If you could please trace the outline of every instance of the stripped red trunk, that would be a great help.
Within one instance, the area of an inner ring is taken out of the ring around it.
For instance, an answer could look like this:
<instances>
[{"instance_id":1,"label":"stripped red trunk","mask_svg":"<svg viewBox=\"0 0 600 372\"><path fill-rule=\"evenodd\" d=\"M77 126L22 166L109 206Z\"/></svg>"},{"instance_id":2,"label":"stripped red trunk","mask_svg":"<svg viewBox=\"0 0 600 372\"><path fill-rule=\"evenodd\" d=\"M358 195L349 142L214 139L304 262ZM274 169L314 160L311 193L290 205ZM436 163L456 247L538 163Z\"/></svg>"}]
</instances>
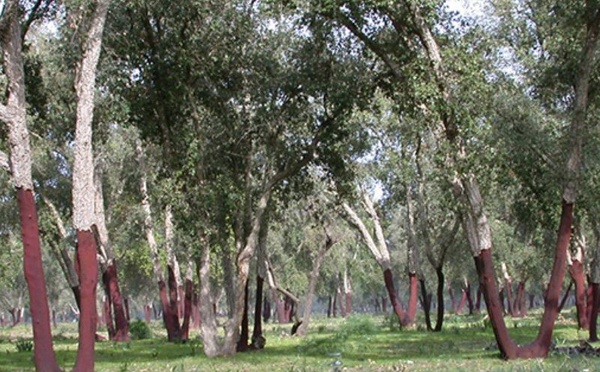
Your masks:
<instances>
[{"instance_id":1,"label":"stripped red trunk","mask_svg":"<svg viewBox=\"0 0 600 372\"><path fill-rule=\"evenodd\" d=\"M163 320L167 331L168 341L172 342L180 340L180 328L176 310L170 304L169 295L166 284L163 280L158 281L159 293L163 311Z\"/></svg>"},{"instance_id":2,"label":"stripped red trunk","mask_svg":"<svg viewBox=\"0 0 600 372\"><path fill-rule=\"evenodd\" d=\"M585 292L586 300L586 314L588 321L588 326L591 321L593 303L594 299L593 298L593 290L591 286L591 278L588 278L588 285Z\"/></svg>"},{"instance_id":3,"label":"stripped red trunk","mask_svg":"<svg viewBox=\"0 0 600 372\"><path fill-rule=\"evenodd\" d=\"M399 300L398 300L393 280L393 274L389 268L384 271L384 280L386 288L391 304L396 315L398 319L400 326L402 327L406 325L406 315Z\"/></svg>"},{"instance_id":4,"label":"stripped red trunk","mask_svg":"<svg viewBox=\"0 0 600 372\"><path fill-rule=\"evenodd\" d=\"M456 308L455 313L459 315L462 314L463 310L467 300L467 294L465 288L461 289L461 297Z\"/></svg>"},{"instance_id":5,"label":"stripped red trunk","mask_svg":"<svg viewBox=\"0 0 600 372\"><path fill-rule=\"evenodd\" d=\"M108 291L107 296L109 303L112 307L114 319L114 327L115 325L114 334L109 338L113 341L125 341L129 340L129 335L127 313L118 283L118 278L116 265L114 261L113 261L108 264L104 273L103 274L103 281L105 281L105 288L107 287ZM109 306L109 317L111 308ZM109 321L112 323L112 316Z\"/></svg>"},{"instance_id":6,"label":"stripped red trunk","mask_svg":"<svg viewBox=\"0 0 600 372\"><path fill-rule=\"evenodd\" d=\"M185 284L185 289L183 297L184 299L183 304L184 302L183 317L183 323L181 329L181 340L186 342L189 338L190 319L192 312L193 287L193 281L186 277Z\"/></svg>"},{"instance_id":7,"label":"stripped red trunk","mask_svg":"<svg viewBox=\"0 0 600 372\"><path fill-rule=\"evenodd\" d=\"M176 340L181 340L181 336L179 310L179 297L177 281L173 267L171 265L167 265L169 298L168 304L170 313L173 318L172 322L177 324L177 328L176 326L178 336L177 336Z\"/></svg>"},{"instance_id":8,"label":"stripped red trunk","mask_svg":"<svg viewBox=\"0 0 600 372\"><path fill-rule=\"evenodd\" d=\"M178 300L177 304L178 308L178 318L183 319L185 311L185 290L183 285L179 285L177 289L178 296Z\"/></svg>"},{"instance_id":9,"label":"stripped red trunk","mask_svg":"<svg viewBox=\"0 0 600 372\"><path fill-rule=\"evenodd\" d=\"M503 311L498 294L499 292L496 286L496 283L490 249L486 249L481 251L479 255L474 257L480 282L480 287L486 303L491 325L501 354L505 358L510 358L516 356L516 346L510 338L503 319Z\"/></svg>"},{"instance_id":10,"label":"stripped red trunk","mask_svg":"<svg viewBox=\"0 0 600 372\"><path fill-rule=\"evenodd\" d=\"M586 294L585 276L583 263L576 259L574 259L569 267L569 272L574 283L578 325L579 329L587 330L589 327Z\"/></svg>"},{"instance_id":11,"label":"stripped red trunk","mask_svg":"<svg viewBox=\"0 0 600 372\"><path fill-rule=\"evenodd\" d=\"M102 302L102 314L101 321L99 325L99 326L104 325L107 329L107 333L109 334L109 338L113 337L115 333L114 325L112 320L111 309L110 311L111 306L109 298L105 296Z\"/></svg>"},{"instance_id":12,"label":"stripped red trunk","mask_svg":"<svg viewBox=\"0 0 600 372\"><path fill-rule=\"evenodd\" d=\"M571 290L573 286L573 282L570 282L567 288L559 305L558 310L559 314L561 312L565 305Z\"/></svg>"},{"instance_id":13,"label":"stripped red trunk","mask_svg":"<svg viewBox=\"0 0 600 372\"><path fill-rule=\"evenodd\" d=\"M51 333L50 316L45 279L43 270L37 211L32 191L17 187L17 197L20 219L22 239L24 248L24 273L28 286L30 301L30 310L32 319L34 340L35 344L34 351L34 360L37 370L60 371L54 351Z\"/></svg>"},{"instance_id":14,"label":"stripped red trunk","mask_svg":"<svg viewBox=\"0 0 600 372\"><path fill-rule=\"evenodd\" d=\"M405 321L403 325L406 326L414 324L416 317L417 306L418 294L418 279L416 273L409 273L409 299L407 312Z\"/></svg>"},{"instance_id":15,"label":"stripped red trunk","mask_svg":"<svg viewBox=\"0 0 600 372\"><path fill-rule=\"evenodd\" d=\"M77 259L79 270L81 301L79 321L79 342L78 346L77 359L73 370L76 372L80 371L84 372L94 370L94 346L95 342L97 318L96 299L96 293L98 273L97 250L94 236L91 231L87 231L77 230Z\"/></svg>"},{"instance_id":16,"label":"stripped red trunk","mask_svg":"<svg viewBox=\"0 0 600 372\"><path fill-rule=\"evenodd\" d=\"M525 358L533 358L546 357L550 349L555 320L558 315L558 303L565 274L565 270L567 258L567 250L570 242L571 234L571 229L573 222L573 203L568 203L563 201L561 217L556 248L554 255L554 262L550 281L545 299L544 312L538 335L535 341L519 350L518 357Z\"/></svg>"}]
</instances>

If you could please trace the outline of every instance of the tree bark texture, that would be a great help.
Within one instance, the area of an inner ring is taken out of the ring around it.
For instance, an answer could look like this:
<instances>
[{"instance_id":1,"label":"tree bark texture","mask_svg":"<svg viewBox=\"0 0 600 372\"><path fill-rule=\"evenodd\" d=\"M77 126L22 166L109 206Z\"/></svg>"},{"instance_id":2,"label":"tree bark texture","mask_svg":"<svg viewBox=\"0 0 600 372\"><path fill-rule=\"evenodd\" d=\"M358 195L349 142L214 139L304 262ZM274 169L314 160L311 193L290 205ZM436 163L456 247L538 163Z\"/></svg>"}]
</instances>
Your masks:
<instances>
[{"instance_id":1,"label":"tree bark texture","mask_svg":"<svg viewBox=\"0 0 600 372\"><path fill-rule=\"evenodd\" d=\"M581 248L577 255L569 260L570 261L568 266L569 272L575 288L575 296L577 315L578 325L579 329L588 330L589 326L586 294L585 273L583 262L583 252Z\"/></svg>"},{"instance_id":2,"label":"tree bark texture","mask_svg":"<svg viewBox=\"0 0 600 372\"><path fill-rule=\"evenodd\" d=\"M384 272L384 281L393 310L397 317L398 318L400 327L404 327L406 320L406 315L399 300L398 300L394 283L393 279L393 275L390 269L386 269Z\"/></svg>"},{"instance_id":3,"label":"tree bark texture","mask_svg":"<svg viewBox=\"0 0 600 372\"><path fill-rule=\"evenodd\" d=\"M315 289L319 275L321 266L326 254L335 243L325 227L325 235L326 237L325 242L318 252L311 271L309 275L309 284L307 292L303 315L301 323L297 330L296 334L300 336L306 335L311 315Z\"/></svg>"},{"instance_id":4,"label":"tree bark texture","mask_svg":"<svg viewBox=\"0 0 600 372\"><path fill-rule=\"evenodd\" d=\"M27 121L25 90L25 78L22 51L22 37L19 19L19 2L15 0L5 1L2 17L0 21L0 40L3 56L2 65L6 80L6 105L0 102L0 118L8 127L8 139L10 150L10 175L16 190L24 254L23 269L28 288L34 340L34 363L37 371L60 371L54 350L51 333L50 314L44 273L43 269L37 210L33 194L33 185L31 171L32 162Z\"/></svg>"},{"instance_id":5,"label":"tree bark texture","mask_svg":"<svg viewBox=\"0 0 600 372\"><path fill-rule=\"evenodd\" d=\"M77 359L74 367L74 371L90 371L94 370L94 346L96 338L97 317L96 298L96 292L98 273L97 250L94 236L91 231L77 230L77 259L79 270L81 300L79 320L79 341L78 346Z\"/></svg>"},{"instance_id":6,"label":"tree bark texture","mask_svg":"<svg viewBox=\"0 0 600 372\"><path fill-rule=\"evenodd\" d=\"M34 348L34 362L38 371L60 371L54 351L50 323L50 317L47 293L43 268L37 212L32 191L17 188L17 197L21 227L21 232L24 249L24 272L28 287L30 302L30 309L35 347Z\"/></svg>"}]
</instances>

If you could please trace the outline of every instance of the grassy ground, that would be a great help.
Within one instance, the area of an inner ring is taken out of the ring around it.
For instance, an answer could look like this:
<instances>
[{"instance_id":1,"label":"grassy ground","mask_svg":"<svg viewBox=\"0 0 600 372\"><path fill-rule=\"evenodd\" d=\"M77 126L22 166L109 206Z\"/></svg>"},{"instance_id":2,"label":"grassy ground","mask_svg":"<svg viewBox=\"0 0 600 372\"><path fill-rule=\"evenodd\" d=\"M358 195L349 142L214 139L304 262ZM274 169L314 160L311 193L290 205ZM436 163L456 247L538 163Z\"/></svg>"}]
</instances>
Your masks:
<instances>
[{"instance_id":1,"label":"grassy ground","mask_svg":"<svg viewBox=\"0 0 600 372\"><path fill-rule=\"evenodd\" d=\"M591 371L600 370L600 358L570 357L563 355L552 355L544 360L513 361L507 362L499 359L491 328L480 316L451 316L446 319L444 332L438 333L428 333L419 327L401 331L393 329L393 319L381 317L356 315L345 319L314 319L309 336L302 338L288 337L290 326L266 325L267 347L262 351L241 353L229 358L208 359L203 355L201 343L197 337L187 344L168 344L159 323L152 325L155 336L151 339L119 343L107 341L96 343L96 371L271 371L330 371L337 370L360 371L550 371ZM11 328L0 328L0 371L32 371L32 351L19 351L17 346L26 347L31 337L30 326L24 325ZM57 357L62 368L69 371L74 364L77 347L75 324L64 324L54 330ZM586 333L577 331L571 313L559 320L554 335L557 345L573 345L586 338ZM533 338L537 332L538 315L522 320L506 319L513 337L520 343L525 343Z\"/></svg>"}]
</instances>

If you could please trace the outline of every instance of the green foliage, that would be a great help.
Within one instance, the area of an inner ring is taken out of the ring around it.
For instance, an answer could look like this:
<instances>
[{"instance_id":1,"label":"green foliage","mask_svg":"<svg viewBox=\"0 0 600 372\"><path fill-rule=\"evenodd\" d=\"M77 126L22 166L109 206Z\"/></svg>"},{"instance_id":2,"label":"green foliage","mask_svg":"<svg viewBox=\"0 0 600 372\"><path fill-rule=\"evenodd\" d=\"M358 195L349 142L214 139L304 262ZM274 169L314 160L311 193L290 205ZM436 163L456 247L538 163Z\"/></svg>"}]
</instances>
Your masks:
<instances>
[{"instance_id":1,"label":"green foliage","mask_svg":"<svg viewBox=\"0 0 600 372\"><path fill-rule=\"evenodd\" d=\"M146 322L138 319L129 324L129 329L131 336L132 340L140 340L149 339L153 337L152 331Z\"/></svg>"},{"instance_id":2,"label":"green foliage","mask_svg":"<svg viewBox=\"0 0 600 372\"><path fill-rule=\"evenodd\" d=\"M15 347L18 353L19 352L31 352L33 349L34 345L32 340L24 339L18 339L15 343Z\"/></svg>"}]
</instances>

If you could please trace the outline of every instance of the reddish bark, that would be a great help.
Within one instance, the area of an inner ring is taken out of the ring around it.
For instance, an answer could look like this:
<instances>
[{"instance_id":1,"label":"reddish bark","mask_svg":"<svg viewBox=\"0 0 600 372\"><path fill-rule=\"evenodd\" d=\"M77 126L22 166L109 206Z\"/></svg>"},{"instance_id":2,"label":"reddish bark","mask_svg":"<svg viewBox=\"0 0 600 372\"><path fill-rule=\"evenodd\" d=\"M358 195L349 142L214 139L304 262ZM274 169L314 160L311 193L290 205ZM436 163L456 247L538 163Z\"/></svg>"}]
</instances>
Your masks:
<instances>
[{"instance_id":1,"label":"reddish bark","mask_svg":"<svg viewBox=\"0 0 600 372\"><path fill-rule=\"evenodd\" d=\"M178 325L174 328L178 330L177 331L178 336L174 339L178 341L181 340L181 336L179 310L179 304L178 295L179 297L177 281L172 265L167 265L168 278L168 282L169 298L168 304L170 316L174 319L170 320Z\"/></svg>"},{"instance_id":2,"label":"reddish bark","mask_svg":"<svg viewBox=\"0 0 600 372\"><path fill-rule=\"evenodd\" d=\"M94 346L95 342L97 318L96 299L96 292L98 272L97 252L95 238L91 231L87 231L77 230L77 259L79 271L81 300L79 322L79 342L78 346L77 359L73 370L76 372L81 371L90 371L94 370Z\"/></svg>"},{"instance_id":3,"label":"reddish bark","mask_svg":"<svg viewBox=\"0 0 600 372\"><path fill-rule=\"evenodd\" d=\"M23 261L25 277L28 285L34 342L34 362L37 370L54 371L60 371L53 347L47 291L42 263L42 259L37 211L32 191L17 187L17 199L19 211L24 255Z\"/></svg>"},{"instance_id":4,"label":"reddish bark","mask_svg":"<svg viewBox=\"0 0 600 372\"><path fill-rule=\"evenodd\" d=\"M558 314L558 303L560 296L561 289L564 278L567 258L567 250L570 242L571 234L571 227L573 223L573 204L567 203L563 201L558 237L554 255L554 262L550 281L547 290L544 307L544 312L538 335L534 342L524 347L520 351L518 356L522 358L533 358L546 357L549 351L552 341L552 335L556 318Z\"/></svg>"},{"instance_id":5,"label":"reddish bark","mask_svg":"<svg viewBox=\"0 0 600 372\"><path fill-rule=\"evenodd\" d=\"M415 273L409 273L409 299L405 322L405 326L411 325L415 322L416 316L417 307L418 291L418 279Z\"/></svg>"},{"instance_id":6,"label":"reddish bark","mask_svg":"<svg viewBox=\"0 0 600 372\"><path fill-rule=\"evenodd\" d=\"M588 280L588 285L585 292L586 300L586 314L588 321L588 326L591 321L593 303L594 299L593 298L593 290L591 286L591 281L589 277Z\"/></svg>"},{"instance_id":7,"label":"reddish bark","mask_svg":"<svg viewBox=\"0 0 600 372\"><path fill-rule=\"evenodd\" d=\"M179 285L177 289L178 295L178 315L180 319L183 319L185 311L185 290L183 285Z\"/></svg>"},{"instance_id":8,"label":"reddish bark","mask_svg":"<svg viewBox=\"0 0 600 372\"><path fill-rule=\"evenodd\" d=\"M109 334L109 338L111 338L115 335L114 325L112 321L112 317L110 314L111 310L110 309L110 303L108 297L105 297L102 302L102 309L101 324L99 325L104 325L107 329L107 333Z\"/></svg>"},{"instance_id":9,"label":"reddish bark","mask_svg":"<svg viewBox=\"0 0 600 372\"><path fill-rule=\"evenodd\" d=\"M159 293L163 311L163 320L167 331L168 341L172 342L180 340L180 328L176 308L174 309L171 305L169 300L169 296L165 282L163 280L159 280L158 284L159 288Z\"/></svg>"},{"instance_id":10,"label":"reddish bark","mask_svg":"<svg viewBox=\"0 0 600 372\"><path fill-rule=\"evenodd\" d=\"M479 255L474 257L477 270L479 277L481 291L485 299L487 306L488 313L492 327L501 355L505 358L509 358L516 355L516 346L508 334L503 318L503 311L498 294L499 292L496 286L496 283L490 249L486 249L481 251Z\"/></svg>"},{"instance_id":11,"label":"reddish bark","mask_svg":"<svg viewBox=\"0 0 600 372\"><path fill-rule=\"evenodd\" d=\"M578 326L580 329L587 330L589 327L586 294L585 276L583 263L578 260L574 259L569 267L569 272L574 283Z\"/></svg>"},{"instance_id":12,"label":"reddish bark","mask_svg":"<svg viewBox=\"0 0 600 372\"><path fill-rule=\"evenodd\" d=\"M517 293L515 299L515 317L522 317L526 316L527 312L527 308L525 305L525 283L524 281L520 281L517 287Z\"/></svg>"},{"instance_id":13,"label":"reddish bark","mask_svg":"<svg viewBox=\"0 0 600 372\"><path fill-rule=\"evenodd\" d=\"M108 311L107 313L110 318L110 322L112 326L112 319L114 316L114 328L112 334L109 332L110 339L113 341L129 341L128 319L122 295L119 287L117 269L116 265L113 261L108 264L104 273L103 274L103 280L105 288L107 292L107 298L109 305Z\"/></svg>"},{"instance_id":14,"label":"reddish bark","mask_svg":"<svg viewBox=\"0 0 600 372\"><path fill-rule=\"evenodd\" d=\"M186 342L189 338L190 319L192 312L193 287L193 281L186 277L185 286L184 297L184 301L182 301L184 304L183 319L183 323L181 329L181 340Z\"/></svg>"},{"instance_id":15,"label":"reddish bark","mask_svg":"<svg viewBox=\"0 0 600 372\"><path fill-rule=\"evenodd\" d=\"M568 287L567 288L559 305L558 310L559 314L561 312L565 305L571 290L573 285L573 282L570 282Z\"/></svg>"},{"instance_id":16,"label":"reddish bark","mask_svg":"<svg viewBox=\"0 0 600 372\"><path fill-rule=\"evenodd\" d=\"M592 288L591 292L592 294L591 296L593 300L592 305L590 320L589 329L589 340L593 342L599 340L597 332L597 322L598 314L600 306L600 284L591 282L590 287Z\"/></svg>"},{"instance_id":17,"label":"reddish bark","mask_svg":"<svg viewBox=\"0 0 600 372\"><path fill-rule=\"evenodd\" d=\"M465 288L461 289L461 297L456 308L455 313L459 315L462 314L463 310L467 300L467 296Z\"/></svg>"},{"instance_id":18,"label":"reddish bark","mask_svg":"<svg viewBox=\"0 0 600 372\"><path fill-rule=\"evenodd\" d=\"M393 274L389 268L384 271L384 280L387 292L392 306L401 327L405 326L407 318L405 313L400 302L397 297L395 288L393 280Z\"/></svg>"},{"instance_id":19,"label":"reddish bark","mask_svg":"<svg viewBox=\"0 0 600 372\"><path fill-rule=\"evenodd\" d=\"M562 202L562 211L554 255L554 262L550 280L546 292L545 298L544 311L538 335L532 343L522 347L517 347L508 334L503 318L498 296L489 294L499 293L497 291L491 253L489 249L483 250L475 258L478 273L484 289L484 294L488 308L488 312L497 343L502 356L507 359L522 358L537 358L546 357L550 349L555 320L558 314L560 294L565 272L567 257L567 250L569 245L573 220L573 203Z\"/></svg>"}]
</instances>

